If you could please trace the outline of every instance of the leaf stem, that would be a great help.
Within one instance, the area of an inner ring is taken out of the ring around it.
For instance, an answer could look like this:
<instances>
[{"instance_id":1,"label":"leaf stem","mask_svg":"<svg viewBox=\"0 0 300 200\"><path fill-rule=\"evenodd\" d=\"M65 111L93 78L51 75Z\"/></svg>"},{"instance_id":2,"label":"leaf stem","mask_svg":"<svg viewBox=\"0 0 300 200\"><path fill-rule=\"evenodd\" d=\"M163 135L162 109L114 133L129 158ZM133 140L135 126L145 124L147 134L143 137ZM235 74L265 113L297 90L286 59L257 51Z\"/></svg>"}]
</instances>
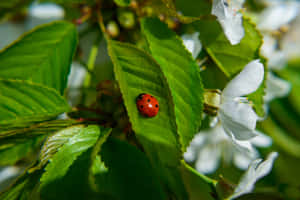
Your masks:
<instances>
[{"instance_id":1,"label":"leaf stem","mask_svg":"<svg viewBox=\"0 0 300 200\"><path fill-rule=\"evenodd\" d=\"M101 150L101 148L103 144L107 139L110 134L111 134L112 130L113 129L106 130L105 129L103 134L103 130L102 128L101 133L96 144L95 144L91 154L91 165L89 169L89 175L88 179L92 189L97 192L97 187L93 171L93 167L95 163L96 162L97 162L96 158L98 154ZM101 160L101 157L100 158Z\"/></svg>"},{"instance_id":2,"label":"leaf stem","mask_svg":"<svg viewBox=\"0 0 300 200\"><path fill-rule=\"evenodd\" d=\"M91 48L90 54L88 59L87 68L88 72L85 78L83 86L88 88L91 83L92 72L93 72L95 65L96 58L98 53L99 44L101 40L102 39L101 34L99 34L93 44Z\"/></svg>"},{"instance_id":3,"label":"leaf stem","mask_svg":"<svg viewBox=\"0 0 300 200\"><path fill-rule=\"evenodd\" d=\"M217 181L206 176L200 173L193 168L189 165L183 160L180 162L191 172L202 179L204 181L209 184L214 188L216 187L217 183Z\"/></svg>"}]
</instances>

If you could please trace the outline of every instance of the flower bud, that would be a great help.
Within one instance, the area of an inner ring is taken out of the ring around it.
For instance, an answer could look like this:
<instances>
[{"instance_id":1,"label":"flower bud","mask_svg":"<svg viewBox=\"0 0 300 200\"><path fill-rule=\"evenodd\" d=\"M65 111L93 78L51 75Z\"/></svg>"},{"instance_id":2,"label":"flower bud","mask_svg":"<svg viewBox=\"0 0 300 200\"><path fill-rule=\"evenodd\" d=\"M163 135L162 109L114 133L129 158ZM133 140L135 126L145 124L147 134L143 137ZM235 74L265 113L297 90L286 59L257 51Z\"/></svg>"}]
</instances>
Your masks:
<instances>
[{"instance_id":1,"label":"flower bud","mask_svg":"<svg viewBox=\"0 0 300 200\"><path fill-rule=\"evenodd\" d=\"M116 22L112 21L109 21L106 27L106 30L109 35L113 38L117 38L115 37L119 36L120 30L119 32L119 28Z\"/></svg>"},{"instance_id":2,"label":"flower bud","mask_svg":"<svg viewBox=\"0 0 300 200\"><path fill-rule=\"evenodd\" d=\"M127 29L130 29L134 27L135 25L135 16L133 12L129 11L120 11L118 14L118 20L121 26Z\"/></svg>"},{"instance_id":3,"label":"flower bud","mask_svg":"<svg viewBox=\"0 0 300 200\"><path fill-rule=\"evenodd\" d=\"M204 93L204 112L205 112L210 115L216 115L218 110L221 103L221 91L217 89L213 90L206 90Z\"/></svg>"}]
</instances>

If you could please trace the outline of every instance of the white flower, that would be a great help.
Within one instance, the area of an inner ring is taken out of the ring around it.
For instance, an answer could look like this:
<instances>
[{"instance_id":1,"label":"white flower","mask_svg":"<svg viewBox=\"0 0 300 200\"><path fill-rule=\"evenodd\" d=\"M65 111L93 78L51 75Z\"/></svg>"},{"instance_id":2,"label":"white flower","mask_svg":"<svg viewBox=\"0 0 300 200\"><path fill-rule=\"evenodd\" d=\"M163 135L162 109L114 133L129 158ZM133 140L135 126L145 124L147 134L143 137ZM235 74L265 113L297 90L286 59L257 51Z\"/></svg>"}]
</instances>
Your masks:
<instances>
[{"instance_id":1,"label":"white flower","mask_svg":"<svg viewBox=\"0 0 300 200\"><path fill-rule=\"evenodd\" d=\"M266 89L265 90L266 94L264 97L265 104L276 98L287 96L290 91L291 87L290 83L272 74L271 70L279 70L283 68L285 66L286 62L286 56L283 50L278 50L277 47L277 42L273 37L266 35L264 37L264 42L261 51L264 56L268 58L268 67L269 71L267 77L266 85Z\"/></svg>"},{"instance_id":2,"label":"white flower","mask_svg":"<svg viewBox=\"0 0 300 200\"><path fill-rule=\"evenodd\" d=\"M30 5L29 12L30 16L38 18L46 19L45 18L50 19L48 18L62 19L64 16L64 10L62 7L52 3L44 3L40 4L36 3L33 3L31 7Z\"/></svg>"},{"instance_id":3,"label":"white flower","mask_svg":"<svg viewBox=\"0 0 300 200\"><path fill-rule=\"evenodd\" d=\"M262 162L262 159L258 159L253 161L250 165L247 171L245 172L234 191L234 194L229 199L233 199L245 194L250 193L254 188L256 181L267 175L272 169L273 164L278 155L278 153L276 152L272 152L267 158L266 160Z\"/></svg>"},{"instance_id":4,"label":"white flower","mask_svg":"<svg viewBox=\"0 0 300 200\"><path fill-rule=\"evenodd\" d=\"M240 11L244 2L244 0L213 0L212 13L212 14L216 16L222 27L226 36L232 45L238 44L241 40L244 37L245 33L243 26L243 22L242 15Z\"/></svg>"},{"instance_id":5,"label":"white flower","mask_svg":"<svg viewBox=\"0 0 300 200\"><path fill-rule=\"evenodd\" d=\"M68 89L67 94L68 100L71 105L75 105L77 104L79 100L79 96L81 95L81 91L80 90L83 85L84 79L87 73L87 70L83 66L78 63L74 62L75 63L72 63L71 69L68 78Z\"/></svg>"},{"instance_id":6,"label":"white flower","mask_svg":"<svg viewBox=\"0 0 300 200\"><path fill-rule=\"evenodd\" d=\"M221 158L223 158L224 162L227 163L233 162L238 168L245 170L254 159L258 158L259 154L254 146L262 147L266 147L271 146L272 142L271 138L261 133L260 133L255 137L247 141L238 141L243 144L237 144L232 142L231 138L225 133L220 123L212 128L207 130L201 131L195 136L187 150L187 151L184 155L184 159L188 162L195 162L195 168L200 172L206 174L214 172L217 168L220 162ZM242 149L241 146L247 146L247 150Z\"/></svg>"},{"instance_id":7,"label":"white flower","mask_svg":"<svg viewBox=\"0 0 300 200\"><path fill-rule=\"evenodd\" d=\"M267 80L266 85L266 94L264 97L264 101L267 103L276 98L287 96L291 90L291 84L287 81L283 79L279 78L271 73L273 72L268 72Z\"/></svg>"},{"instance_id":8,"label":"white flower","mask_svg":"<svg viewBox=\"0 0 300 200\"><path fill-rule=\"evenodd\" d=\"M202 45L199 39L199 32L196 32L192 34L186 34L182 35L183 44L184 44L187 49L187 50L191 52L193 58L195 59L201 51L202 47Z\"/></svg>"},{"instance_id":9,"label":"white flower","mask_svg":"<svg viewBox=\"0 0 300 200\"><path fill-rule=\"evenodd\" d=\"M51 22L55 20L60 20L64 18L65 14L63 7L53 3L41 3L33 2L29 8L28 17L28 19L25 24L26 29L29 30L33 28L38 25L47 23Z\"/></svg>"},{"instance_id":10,"label":"white flower","mask_svg":"<svg viewBox=\"0 0 300 200\"><path fill-rule=\"evenodd\" d=\"M238 140L247 140L256 136L257 135L255 130L256 124L258 117L245 97L241 97L256 91L261 84L263 80L264 76L264 68L262 64L258 60L254 60L246 65L242 71L234 78L230 81L224 89L221 96L221 103L219 107L218 117L226 133L231 137L234 142L238 143L237 139Z\"/></svg>"},{"instance_id":11,"label":"white flower","mask_svg":"<svg viewBox=\"0 0 300 200\"><path fill-rule=\"evenodd\" d=\"M289 23L297 16L300 8L300 6L299 2L291 1L274 1L272 5L263 11L261 15L260 16L260 21L258 25L259 30L269 31L273 31L279 29L280 27Z\"/></svg>"},{"instance_id":12,"label":"white flower","mask_svg":"<svg viewBox=\"0 0 300 200\"><path fill-rule=\"evenodd\" d=\"M286 56L284 51L282 50L277 49L278 44L277 43L276 39L268 35L265 35L263 40L263 44L261 48L261 54L267 58L268 58L268 65L269 69L277 69L277 70L281 69L285 66L286 62Z\"/></svg>"}]
</instances>

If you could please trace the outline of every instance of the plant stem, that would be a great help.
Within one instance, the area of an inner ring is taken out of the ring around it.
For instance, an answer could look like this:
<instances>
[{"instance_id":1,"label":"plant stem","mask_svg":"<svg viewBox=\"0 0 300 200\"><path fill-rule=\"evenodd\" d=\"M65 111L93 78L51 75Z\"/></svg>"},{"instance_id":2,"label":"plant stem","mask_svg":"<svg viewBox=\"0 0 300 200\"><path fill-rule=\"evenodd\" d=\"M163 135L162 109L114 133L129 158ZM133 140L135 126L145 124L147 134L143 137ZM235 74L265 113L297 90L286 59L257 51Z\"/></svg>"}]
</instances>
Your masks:
<instances>
[{"instance_id":1,"label":"plant stem","mask_svg":"<svg viewBox=\"0 0 300 200\"><path fill-rule=\"evenodd\" d=\"M206 176L200 173L193 168L184 161L182 159L181 163L191 172L202 179L204 181L214 187L217 185L217 181Z\"/></svg>"},{"instance_id":2,"label":"plant stem","mask_svg":"<svg viewBox=\"0 0 300 200\"><path fill-rule=\"evenodd\" d=\"M85 78L83 86L87 88L88 87L90 86L91 82L92 73L94 69L95 65L96 58L98 53L99 44L102 38L103 37L99 34L94 42L92 46L88 60L87 67L88 72Z\"/></svg>"}]
</instances>

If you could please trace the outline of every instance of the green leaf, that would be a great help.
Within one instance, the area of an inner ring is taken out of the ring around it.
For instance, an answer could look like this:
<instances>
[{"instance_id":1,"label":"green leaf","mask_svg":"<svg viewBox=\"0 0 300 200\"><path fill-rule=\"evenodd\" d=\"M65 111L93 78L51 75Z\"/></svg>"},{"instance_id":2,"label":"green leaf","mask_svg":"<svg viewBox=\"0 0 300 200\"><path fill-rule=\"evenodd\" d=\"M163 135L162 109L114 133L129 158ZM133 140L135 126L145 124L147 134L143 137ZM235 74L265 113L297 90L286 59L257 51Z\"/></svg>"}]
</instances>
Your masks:
<instances>
[{"instance_id":1,"label":"green leaf","mask_svg":"<svg viewBox=\"0 0 300 200\"><path fill-rule=\"evenodd\" d=\"M15 42L0 52L0 78L8 79L29 80L36 83L40 83L46 86L57 89L62 95L67 83L67 79L72 59L76 49L77 43L77 34L75 26L67 22L60 21L40 26L25 34Z\"/></svg>"},{"instance_id":2,"label":"green leaf","mask_svg":"<svg viewBox=\"0 0 300 200\"><path fill-rule=\"evenodd\" d=\"M23 123L17 124L13 123L11 124L7 124L4 126L0 127L0 140L1 138L0 145L1 145L6 143L5 140L27 139L28 137L32 137L38 135L52 133L64 128L80 123L81 122L69 119L67 120L55 120L47 121L39 123Z\"/></svg>"},{"instance_id":3,"label":"green leaf","mask_svg":"<svg viewBox=\"0 0 300 200\"><path fill-rule=\"evenodd\" d=\"M128 44L111 41L109 41L109 53L114 64L114 70L116 78L119 84L124 101L133 129L148 154L149 153L152 157L160 158L162 162L170 166L178 166L181 157L180 149L177 137L176 128L172 104L170 97L170 93L166 82L163 77L162 71L152 58L144 52ZM139 112L136 105L136 97L142 93L148 93L154 96L158 101L160 105L160 109L158 115L152 118L144 118Z\"/></svg>"},{"instance_id":4,"label":"green leaf","mask_svg":"<svg viewBox=\"0 0 300 200\"><path fill-rule=\"evenodd\" d=\"M59 200L57 199L69 200L98 199L107 199L105 198L101 198L96 195L94 191L91 190L88 180L89 172L89 168L91 164L90 159L92 147L77 157L69 168L64 176L47 183L47 185L43 185L39 188L40 194L42 200ZM55 169L58 171L61 169Z\"/></svg>"},{"instance_id":5,"label":"green leaf","mask_svg":"<svg viewBox=\"0 0 300 200\"><path fill-rule=\"evenodd\" d=\"M203 105L203 92L204 92L201 80L199 67L196 62L192 57L191 53L186 50L180 38L163 23L157 19L149 18L142 19L142 29L149 44L151 53L161 67L162 71L166 78L170 88L175 107L176 121L181 142L184 151L185 151L201 124Z\"/></svg>"},{"instance_id":6,"label":"green leaf","mask_svg":"<svg viewBox=\"0 0 300 200\"><path fill-rule=\"evenodd\" d=\"M186 197L184 186L182 185L181 178L177 171L181 157L180 145L178 139L176 127L175 116L173 108L173 103L167 83L159 66L149 55L142 51L131 45L112 41L108 41L109 53L114 64L114 72L119 85L130 120L133 129L139 141L150 158L152 164L159 174L168 188L169 191L176 193L178 199L185 199ZM136 97L142 93L148 93L154 96L158 99L160 105L160 109L156 117L150 118L143 117L138 111L136 104Z\"/></svg>"},{"instance_id":7,"label":"green leaf","mask_svg":"<svg viewBox=\"0 0 300 200\"><path fill-rule=\"evenodd\" d=\"M254 24L248 19L244 19L243 24L245 31L245 35L239 44L235 45L231 45L224 34L221 27L217 21L209 20L200 20L194 23L194 26L200 33L199 37L206 51L216 64L223 72L228 78L232 78L245 67L245 65L252 61L256 59L261 59L261 61L264 65L266 70L265 59L259 55L260 48L262 44L262 36L256 28ZM258 115L262 116L264 112L263 107L263 103L264 89L265 83L263 83L259 89L255 93L250 96L250 98L254 103L255 108Z\"/></svg>"},{"instance_id":8,"label":"green leaf","mask_svg":"<svg viewBox=\"0 0 300 200\"><path fill-rule=\"evenodd\" d=\"M83 125L76 125L78 126L74 126L66 128L55 133L49 137L47 139L43 145L39 157L40 162L38 167L42 167L47 164L48 160L50 160L55 153L57 153L58 150L73 137L81 132L84 127Z\"/></svg>"},{"instance_id":9,"label":"green leaf","mask_svg":"<svg viewBox=\"0 0 300 200\"><path fill-rule=\"evenodd\" d=\"M33 155L37 148L40 147L43 137L39 137L39 138L28 139L28 140L22 143L16 144L13 146L0 150L0 166L13 165L18 161L25 158L30 157L28 156Z\"/></svg>"},{"instance_id":10,"label":"green leaf","mask_svg":"<svg viewBox=\"0 0 300 200\"><path fill-rule=\"evenodd\" d=\"M28 184L29 180L30 179L26 179L21 181L13 187L6 191L2 193L1 192L0 199L1 200L16 200L20 199L20 197L22 193L23 192L26 185Z\"/></svg>"},{"instance_id":11,"label":"green leaf","mask_svg":"<svg viewBox=\"0 0 300 200\"><path fill-rule=\"evenodd\" d=\"M187 0L176 0L175 3L177 10L178 11L179 11L185 16L199 17L201 13L201 15L207 15L211 14L211 4L210 2L205 0L201 1ZM169 0L167 1L171 1L173 0Z\"/></svg>"},{"instance_id":12,"label":"green leaf","mask_svg":"<svg viewBox=\"0 0 300 200\"><path fill-rule=\"evenodd\" d=\"M215 17L211 15L211 3L206 1L183 0L176 0L174 3L174 0L161 0L164 4L164 5L167 9L165 14L172 17L176 17L180 22L185 23L190 23L194 21L198 20L202 18L213 18Z\"/></svg>"},{"instance_id":13,"label":"green leaf","mask_svg":"<svg viewBox=\"0 0 300 200\"><path fill-rule=\"evenodd\" d=\"M19 177L16 181L15 183L14 183L8 188L0 194L0 200L19 200L40 199L36 197L39 195L38 194L36 190L35 192L36 185L40 183L38 183L39 176L40 178L40 173L36 173L32 174L25 173Z\"/></svg>"},{"instance_id":14,"label":"green leaf","mask_svg":"<svg viewBox=\"0 0 300 200\"><path fill-rule=\"evenodd\" d=\"M45 171L41 178L41 189L45 188L49 185L58 180L62 179L66 174L69 169L78 157L89 149L96 143L98 139L101 135L100 128L94 125L91 125L87 127L80 126L80 128L75 126L66 130L69 133L64 133L62 139L66 136L74 134L72 137L70 137L66 143L58 149L57 153L54 154L50 160L50 163L46 166ZM48 146L48 149L51 150L51 147Z\"/></svg>"},{"instance_id":15,"label":"green leaf","mask_svg":"<svg viewBox=\"0 0 300 200\"><path fill-rule=\"evenodd\" d=\"M101 156L104 162L108 169L107 173L103 173L96 175L96 183L98 186L100 193L105 193L110 195L116 199L129 200L141 200L139 199L148 200L162 200L167 198L159 181L157 175L151 166L151 162L147 159L146 155L134 146L128 144L128 143L115 139L109 139L103 146Z\"/></svg>"},{"instance_id":16,"label":"green leaf","mask_svg":"<svg viewBox=\"0 0 300 200\"><path fill-rule=\"evenodd\" d=\"M5 127L5 125L12 124L16 124L14 125L30 122L46 120L53 118L60 114L69 110L69 107L67 103L64 98L59 95L57 91L37 84L25 81L11 80L0 80L0 125Z\"/></svg>"},{"instance_id":17,"label":"green leaf","mask_svg":"<svg viewBox=\"0 0 300 200\"><path fill-rule=\"evenodd\" d=\"M132 0L114 0L115 3L120 6L125 6L123 7L128 6L129 6L129 5L131 1Z\"/></svg>"},{"instance_id":18,"label":"green leaf","mask_svg":"<svg viewBox=\"0 0 300 200\"><path fill-rule=\"evenodd\" d=\"M0 8L6 8L6 9L15 7L16 5L22 3L23 0L10 0L8 1L0 1Z\"/></svg>"}]
</instances>

